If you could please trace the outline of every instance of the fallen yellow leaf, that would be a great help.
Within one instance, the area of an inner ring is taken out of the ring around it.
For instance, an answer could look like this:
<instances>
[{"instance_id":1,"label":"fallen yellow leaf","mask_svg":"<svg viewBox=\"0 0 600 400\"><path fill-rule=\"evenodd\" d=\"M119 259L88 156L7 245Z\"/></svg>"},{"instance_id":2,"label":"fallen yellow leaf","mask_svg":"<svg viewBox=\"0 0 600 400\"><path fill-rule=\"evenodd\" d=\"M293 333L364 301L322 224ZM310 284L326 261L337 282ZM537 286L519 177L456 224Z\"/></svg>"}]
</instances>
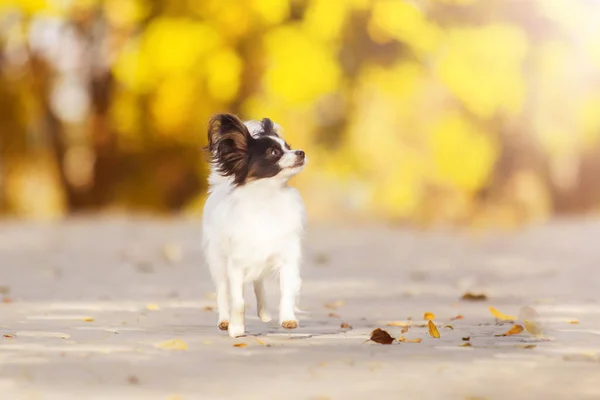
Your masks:
<instances>
[{"instance_id":1,"label":"fallen yellow leaf","mask_svg":"<svg viewBox=\"0 0 600 400\"><path fill-rule=\"evenodd\" d=\"M262 346L265 346L265 342L264 342L260 339L257 337L255 339L258 344Z\"/></svg>"},{"instance_id":2,"label":"fallen yellow leaf","mask_svg":"<svg viewBox=\"0 0 600 400\"><path fill-rule=\"evenodd\" d=\"M465 318L461 315L457 315L456 317L450 318L450 321L458 320L463 319Z\"/></svg>"},{"instance_id":3,"label":"fallen yellow leaf","mask_svg":"<svg viewBox=\"0 0 600 400\"><path fill-rule=\"evenodd\" d=\"M344 305L346 303L342 300L336 300L335 302L327 303L324 306L327 308L332 309L336 309Z\"/></svg>"},{"instance_id":4,"label":"fallen yellow leaf","mask_svg":"<svg viewBox=\"0 0 600 400\"><path fill-rule=\"evenodd\" d=\"M421 343L422 341L422 339L421 338L411 339L407 339L403 336L401 336L397 339L399 342L408 343Z\"/></svg>"},{"instance_id":5,"label":"fallen yellow leaf","mask_svg":"<svg viewBox=\"0 0 600 400\"><path fill-rule=\"evenodd\" d=\"M157 348L165 349L170 350L185 350L189 349L187 343L182 340L178 339L171 339L160 342L154 345Z\"/></svg>"},{"instance_id":6,"label":"fallen yellow leaf","mask_svg":"<svg viewBox=\"0 0 600 400\"><path fill-rule=\"evenodd\" d=\"M90 317L85 317L81 319L85 322L93 322L94 320L94 318Z\"/></svg>"},{"instance_id":7,"label":"fallen yellow leaf","mask_svg":"<svg viewBox=\"0 0 600 400\"><path fill-rule=\"evenodd\" d=\"M168 243L163 246L163 254L164 256L169 262L174 263L181 261L183 253L181 245L179 245L175 243Z\"/></svg>"},{"instance_id":8,"label":"fallen yellow leaf","mask_svg":"<svg viewBox=\"0 0 600 400\"><path fill-rule=\"evenodd\" d=\"M444 325L443 328L448 328L452 330L454 330L453 326L448 324L449 325Z\"/></svg>"},{"instance_id":9,"label":"fallen yellow leaf","mask_svg":"<svg viewBox=\"0 0 600 400\"><path fill-rule=\"evenodd\" d=\"M434 321L429 320L428 325L429 334L434 338L440 338L440 334L436 326L433 322Z\"/></svg>"},{"instance_id":10,"label":"fallen yellow leaf","mask_svg":"<svg viewBox=\"0 0 600 400\"><path fill-rule=\"evenodd\" d=\"M495 318L499 320L512 321L516 320L517 318L513 316L507 315L506 315L502 313L496 309L490 306L489 309L492 314Z\"/></svg>"},{"instance_id":11,"label":"fallen yellow leaf","mask_svg":"<svg viewBox=\"0 0 600 400\"><path fill-rule=\"evenodd\" d=\"M407 327L410 325L406 322L398 321L391 321L386 324L386 326L399 327Z\"/></svg>"},{"instance_id":12,"label":"fallen yellow leaf","mask_svg":"<svg viewBox=\"0 0 600 400\"><path fill-rule=\"evenodd\" d=\"M460 347L472 347L472 344L470 342L467 342L460 344Z\"/></svg>"},{"instance_id":13,"label":"fallen yellow leaf","mask_svg":"<svg viewBox=\"0 0 600 400\"><path fill-rule=\"evenodd\" d=\"M248 346L248 344L246 343L237 343L233 344L233 348L234 347L244 348Z\"/></svg>"},{"instance_id":14,"label":"fallen yellow leaf","mask_svg":"<svg viewBox=\"0 0 600 400\"><path fill-rule=\"evenodd\" d=\"M579 324L579 321L577 320L572 320L568 322L571 324Z\"/></svg>"},{"instance_id":15,"label":"fallen yellow leaf","mask_svg":"<svg viewBox=\"0 0 600 400\"><path fill-rule=\"evenodd\" d=\"M160 308L157 304L149 303L151 304L147 304L146 307L149 310L155 311L160 309Z\"/></svg>"},{"instance_id":16,"label":"fallen yellow leaf","mask_svg":"<svg viewBox=\"0 0 600 400\"><path fill-rule=\"evenodd\" d=\"M522 332L523 332L523 328L521 325L515 324L506 332L502 334L497 334L493 336L500 337L508 336L512 335L516 335Z\"/></svg>"},{"instance_id":17,"label":"fallen yellow leaf","mask_svg":"<svg viewBox=\"0 0 600 400\"><path fill-rule=\"evenodd\" d=\"M405 326L401 331L402 334L406 333L409 329L409 326Z\"/></svg>"},{"instance_id":18,"label":"fallen yellow leaf","mask_svg":"<svg viewBox=\"0 0 600 400\"><path fill-rule=\"evenodd\" d=\"M435 319L435 315L433 313L429 312L425 312L424 315L423 319L426 320L431 320Z\"/></svg>"}]
</instances>

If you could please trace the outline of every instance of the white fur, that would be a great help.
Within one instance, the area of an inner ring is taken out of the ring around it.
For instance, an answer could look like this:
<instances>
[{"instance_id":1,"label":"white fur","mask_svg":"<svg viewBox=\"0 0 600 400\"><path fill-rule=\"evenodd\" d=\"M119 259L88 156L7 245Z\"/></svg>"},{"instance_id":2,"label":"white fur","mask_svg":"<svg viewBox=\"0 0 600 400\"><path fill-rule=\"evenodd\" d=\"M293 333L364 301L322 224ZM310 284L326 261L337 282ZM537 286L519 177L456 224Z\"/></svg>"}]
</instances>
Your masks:
<instances>
[{"instance_id":1,"label":"white fur","mask_svg":"<svg viewBox=\"0 0 600 400\"><path fill-rule=\"evenodd\" d=\"M228 330L230 336L237 337L245 334L245 306L243 290L246 283L253 283L257 301L257 309L260 320L268 322L271 318L265 306L263 281L270 273L278 273L281 292L279 314L279 323L296 322L295 307L301 284L300 274L301 244L305 215L303 202L298 191L287 185L288 180L302 170L304 166L295 168L287 168L274 177L251 181L239 187L232 186L232 178L222 176L213 169L209 178L209 196L204 206L203 227L203 246L205 257L216 287L219 322L229 321ZM291 167L296 159L293 150L287 150L282 146L285 152L280 161L281 167ZM260 128L260 122L250 121L245 123L254 137Z\"/></svg>"}]
</instances>

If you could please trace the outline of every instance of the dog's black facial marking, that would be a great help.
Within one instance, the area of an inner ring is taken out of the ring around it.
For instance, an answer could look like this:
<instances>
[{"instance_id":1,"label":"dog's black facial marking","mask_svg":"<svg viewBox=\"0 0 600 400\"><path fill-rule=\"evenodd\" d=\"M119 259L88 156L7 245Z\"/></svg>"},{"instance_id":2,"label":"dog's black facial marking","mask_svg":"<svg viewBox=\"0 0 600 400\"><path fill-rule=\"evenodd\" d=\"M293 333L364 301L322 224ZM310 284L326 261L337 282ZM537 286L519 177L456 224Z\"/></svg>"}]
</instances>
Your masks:
<instances>
[{"instance_id":1,"label":"dog's black facial marking","mask_svg":"<svg viewBox=\"0 0 600 400\"><path fill-rule=\"evenodd\" d=\"M230 114L217 114L210 120L208 130L208 144L206 148L210 153L211 162L217 171L224 176L233 177L233 184L240 187L250 181L277 176L282 170L278 163L285 152L292 149L286 141L282 144L272 121L268 118L264 118L261 122L261 131L257 137L253 137L246 126L237 116Z\"/></svg>"},{"instance_id":2,"label":"dog's black facial marking","mask_svg":"<svg viewBox=\"0 0 600 400\"><path fill-rule=\"evenodd\" d=\"M262 129L260 133L260 135L265 136L272 136L279 137L279 136L275 129L274 124L272 120L268 118L263 118L261 122L261 125Z\"/></svg>"},{"instance_id":3,"label":"dog's black facial marking","mask_svg":"<svg viewBox=\"0 0 600 400\"><path fill-rule=\"evenodd\" d=\"M253 139L248 148L248 171L247 180L254 180L272 177L281 172L281 168L278 163L284 153L279 142L267 136L264 136Z\"/></svg>"}]
</instances>

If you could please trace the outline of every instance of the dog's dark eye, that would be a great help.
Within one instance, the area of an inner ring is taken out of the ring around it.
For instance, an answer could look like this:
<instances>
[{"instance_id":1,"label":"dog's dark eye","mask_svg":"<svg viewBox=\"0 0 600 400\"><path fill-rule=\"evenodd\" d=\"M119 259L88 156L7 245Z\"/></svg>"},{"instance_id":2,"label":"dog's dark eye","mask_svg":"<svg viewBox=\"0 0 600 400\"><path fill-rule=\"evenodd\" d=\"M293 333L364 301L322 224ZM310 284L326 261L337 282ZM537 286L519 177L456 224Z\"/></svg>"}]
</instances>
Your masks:
<instances>
[{"instance_id":1,"label":"dog's dark eye","mask_svg":"<svg viewBox=\"0 0 600 400\"><path fill-rule=\"evenodd\" d=\"M271 148L268 153L269 155L274 156L278 156L282 153L281 152L279 149L275 148Z\"/></svg>"}]
</instances>

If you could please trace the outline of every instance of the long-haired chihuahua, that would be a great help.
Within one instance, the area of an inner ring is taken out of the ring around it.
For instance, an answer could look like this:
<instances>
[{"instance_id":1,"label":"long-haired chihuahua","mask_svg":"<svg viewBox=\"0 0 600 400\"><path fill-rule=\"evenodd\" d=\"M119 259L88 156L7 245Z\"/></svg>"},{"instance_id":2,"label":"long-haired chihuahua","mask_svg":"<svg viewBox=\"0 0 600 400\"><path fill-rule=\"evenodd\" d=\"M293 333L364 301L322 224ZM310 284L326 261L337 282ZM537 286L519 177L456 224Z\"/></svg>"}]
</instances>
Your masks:
<instances>
[{"instance_id":1,"label":"long-haired chihuahua","mask_svg":"<svg viewBox=\"0 0 600 400\"><path fill-rule=\"evenodd\" d=\"M244 284L252 282L256 296L258 316L264 323L271 320L265 304L264 280L269 274L278 273L280 286L279 324L284 328L293 329L298 326L295 307L301 284L300 272L301 245L305 216L303 201L298 191L288 185L288 181L305 167L308 159L302 150L293 150L283 138L281 128L267 118L257 121L242 122L237 116L229 114L217 114L210 120L208 128L208 142L207 149L210 155L211 170L209 178L209 195L204 207L203 222L203 250L217 291L218 328L227 331L231 337L237 337L245 334L245 317Z\"/></svg>"}]
</instances>

